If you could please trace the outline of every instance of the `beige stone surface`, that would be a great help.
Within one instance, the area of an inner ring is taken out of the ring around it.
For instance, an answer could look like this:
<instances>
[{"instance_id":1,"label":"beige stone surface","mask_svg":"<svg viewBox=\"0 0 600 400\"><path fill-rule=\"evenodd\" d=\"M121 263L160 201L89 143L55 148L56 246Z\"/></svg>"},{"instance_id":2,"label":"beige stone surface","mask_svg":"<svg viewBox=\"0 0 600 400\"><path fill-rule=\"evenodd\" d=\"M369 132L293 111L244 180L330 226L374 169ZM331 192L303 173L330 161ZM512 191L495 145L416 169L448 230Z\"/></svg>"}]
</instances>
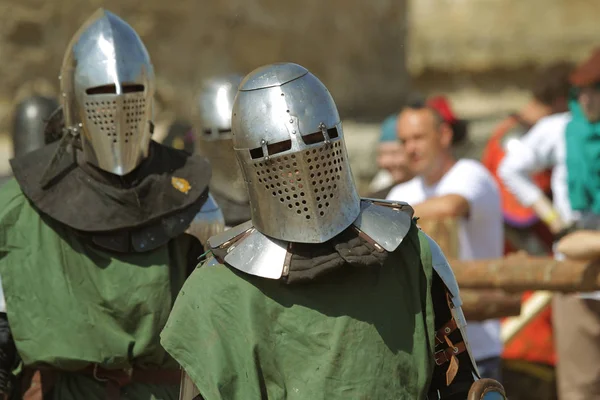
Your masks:
<instances>
[{"instance_id":1,"label":"beige stone surface","mask_svg":"<svg viewBox=\"0 0 600 400\"><path fill-rule=\"evenodd\" d=\"M295 62L306 66L325 82L334 95L343 114L369 114L383 106L402 100L408 78L405 72L404 45L406 13L403 0L374 0L367 3L361 0L308 0L296 2L271 0L180 0L174 1L134 0L52 0L0 0L0 104L0 108L7 108L20 90L31 79L44 80L56 91L60 64L69 39L84 20L98 7L103 6L124 18L140 33L151 55L159 81L158 96L162 105L185 115L189 111L193 90L204 76L235 71L246 73L261 65L281 61ZM7 126L6 112L0 111L0 131L5 131Z\"/></svg>"},{"instance_id":2,"label":"beige stone surface","mask_svg":"<svg viewBox=\"0 0 600 400\"><path fill-rule=\"evenodd\" d=\"M428 69L447 71L483 71L503 68L508 69L520 68L526 65L542 65L562 59L577 61L586 56L594 46L600 45L600 26L597 19L600 3L596 0L410 0L408 36L409 69L414 75Z\"/></svg>"},{"instance_id":3,"label":"beige stone surface","mask_svg":"<svg viewBox=\"0 0 600 400\"><path fill-rule=\"evenodd\" d=\"M7 135L3 135L5 136L0 136L0 177L9 174L10 168L9 160L12 156L12 144Z\"/></svg>"}]
</instances>

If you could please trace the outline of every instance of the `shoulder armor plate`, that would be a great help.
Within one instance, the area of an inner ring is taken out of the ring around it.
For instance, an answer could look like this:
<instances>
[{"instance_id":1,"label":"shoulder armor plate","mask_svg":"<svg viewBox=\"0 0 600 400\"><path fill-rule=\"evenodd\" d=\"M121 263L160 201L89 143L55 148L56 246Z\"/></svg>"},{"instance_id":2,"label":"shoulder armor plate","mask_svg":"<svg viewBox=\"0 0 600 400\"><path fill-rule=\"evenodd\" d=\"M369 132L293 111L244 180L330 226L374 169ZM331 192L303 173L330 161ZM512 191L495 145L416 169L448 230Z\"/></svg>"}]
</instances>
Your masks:
<instances>
[{"instance_id":1,"label":"shoulder armor plate","mask_svg":"<svg viewBox=\"0 0 600 400\"><path fill-rule=\"evenodd\" d=\"M208 240L208 244L215 255L229 265L243 272L253 275L271 279L279 279L287 272L289 260L288 253L289 243L271 238L262 234L253 226L251 220L212 237ZM407 203L374 199L361 199L361 212L353 224L356 229L366 235L382 248L389 252L396 250L411 227L414 210Z\"/></svg>"},{"instance_id":2,"label":"shoulder armor plate","mask_svg":"<svg viewBox=\"0 0 600 400\"><path fill-rule=\"evenodd\" d=\"M414 211L411 206L403 202L395 202L373 199L362 199L361 204L361 212L353 224L358 229L368 236L387 251L392 252L399 246L411 227Z\"/></svg>"}]
</instances>

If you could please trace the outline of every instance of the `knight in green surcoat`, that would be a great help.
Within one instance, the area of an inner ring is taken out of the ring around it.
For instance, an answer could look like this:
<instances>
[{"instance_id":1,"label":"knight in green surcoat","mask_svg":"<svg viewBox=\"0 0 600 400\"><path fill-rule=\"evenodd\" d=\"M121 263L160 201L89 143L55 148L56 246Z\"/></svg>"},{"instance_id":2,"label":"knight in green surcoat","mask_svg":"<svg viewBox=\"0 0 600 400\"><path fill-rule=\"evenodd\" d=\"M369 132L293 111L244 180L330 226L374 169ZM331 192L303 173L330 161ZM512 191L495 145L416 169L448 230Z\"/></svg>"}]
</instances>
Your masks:
<instances>
[{"instance_id":1,"label":"knight in green surcoat","mask_svg":"<svg viewBox=\"0 0 600 400\"><path fill-rule=\"evenodd\" d=\"M458 287L454 275L438 245L415 225L412 208L406 203L359 198L354 184L337 107L326 87L313 74L298 64L284 63L260 67L244 78L235 97L232 116L233 146L247 186L253 219L208 239L211 257L194 271L184 284L161 336L161 344L186 371L181 400L310 399L467 399L505 399L502 386L494 381L480 379L469 350Z\"/></svg>"},{"instance_id":2,"label":"knight in green surcoat","mask_svg":"<svg viewBox=\"0 0 600 400\"><path fill-rule=\"evenodd\" d=\"M60 75L62 108L54 114L49 129L59 129L55 136L61 140L10 160L14 178L0 189L0 394L12 399L47 400L175 400L179 397L181 370L177 362L161 347L159 338L178 292L204 252L200 238L224 221L208 191L210 167L207 159L163 146L151 140L153 99L155 81L153 67L145 47L137 33L123 20L108 11L98 10L83 25L73 38L66 51Z\"/></svg>"}]
</instances>

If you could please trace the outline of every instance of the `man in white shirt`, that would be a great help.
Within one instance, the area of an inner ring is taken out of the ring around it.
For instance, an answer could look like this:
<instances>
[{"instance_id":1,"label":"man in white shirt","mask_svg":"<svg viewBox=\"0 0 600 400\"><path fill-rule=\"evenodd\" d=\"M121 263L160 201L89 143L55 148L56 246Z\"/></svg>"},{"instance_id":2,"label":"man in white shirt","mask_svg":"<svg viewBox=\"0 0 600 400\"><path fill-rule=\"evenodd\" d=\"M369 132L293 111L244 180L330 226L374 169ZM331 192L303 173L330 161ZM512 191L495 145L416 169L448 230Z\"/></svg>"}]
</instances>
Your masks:
<instances>
[{"instance_id":1,"label":"man in white shirt","mask_svg":"<svg viewBox=\"0 0 600 400\"><path fill-rule=\"evenodd\" d=\"M576 176L578 172L569 169L567 135L574 114L568 112L543 118L522 138L513 142L505 158L499 167L498 173L505 185L524 206L532 207L541 219L545 221L555 234L574 224L580 228L599 229L597 222L599 216L585 209L573 210L569 185L569 172ZM571 295L555 295L553 302L553 325L557 355L557 378L559 398L573 400L600 398L600 303L600 292ZM576 97L569 106L574 110L580 109L578 118L588 119L582 125L600 121L600 47L590 58L576 68L570 79L571 84L576 88ZM544 195L531 179L531 174L547 168L553 168L551 183L553 197L552 202ZM599 159L585 160L593 171L598 169ZM569 134L585 134L580 130L576 129ZM581 151L581 157L586 158L585 154Z\"/></svg>"},{"instance_id":2,"label":"man in white shirt","mask_svg":"<svg viewBox=\"0 0 600 400\"><path fill-rule=\"evenodd\" d=\"M490 173L478 161L465 159L457 161L452 154L452 130L450 126L435 109L425 106L421 107L416 106L403 109L398 119L398 137L404 144L410 167L417 176L409 181L395 186L386 199L406 201L415 208L415 216L424 220L452 217L458 219L459 259L465 260L503 257L503 224L498 187ZM502 345L500 337L500 323L497 319L481 322L468 322L467 331L472 350L482 376L500 380L500 372Z\"/></svg>"}]
</instances>

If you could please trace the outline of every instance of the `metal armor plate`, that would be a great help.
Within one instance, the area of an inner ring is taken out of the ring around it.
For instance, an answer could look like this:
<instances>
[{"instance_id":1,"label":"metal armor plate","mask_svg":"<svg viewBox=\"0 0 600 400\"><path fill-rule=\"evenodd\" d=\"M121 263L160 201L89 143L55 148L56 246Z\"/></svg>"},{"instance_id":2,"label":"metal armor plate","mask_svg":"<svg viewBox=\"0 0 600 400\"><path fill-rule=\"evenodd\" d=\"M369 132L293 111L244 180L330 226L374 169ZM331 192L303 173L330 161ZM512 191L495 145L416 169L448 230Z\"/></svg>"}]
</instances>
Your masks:
<instances>
[{"instance_id":1,"label":"metal armor plate","mask_svg":"<svg viewBox=\"0 0 600 400\"><path fill-rule=\"evenodd\" d=\"M286 266L288 242L274 239L262 234L252 224L252 220L210 238L208 244L214 253L227 252L221 258L228 264L243 272L253 275L271 279L278 279L286 273L289 266ZM399 246L411 227L414 210L407 203L370 199L361 199L361 211L357 219L353 222L353 226L371 239L382 248L389 252L393 251Z\"/></svg>"}]
</instances>

